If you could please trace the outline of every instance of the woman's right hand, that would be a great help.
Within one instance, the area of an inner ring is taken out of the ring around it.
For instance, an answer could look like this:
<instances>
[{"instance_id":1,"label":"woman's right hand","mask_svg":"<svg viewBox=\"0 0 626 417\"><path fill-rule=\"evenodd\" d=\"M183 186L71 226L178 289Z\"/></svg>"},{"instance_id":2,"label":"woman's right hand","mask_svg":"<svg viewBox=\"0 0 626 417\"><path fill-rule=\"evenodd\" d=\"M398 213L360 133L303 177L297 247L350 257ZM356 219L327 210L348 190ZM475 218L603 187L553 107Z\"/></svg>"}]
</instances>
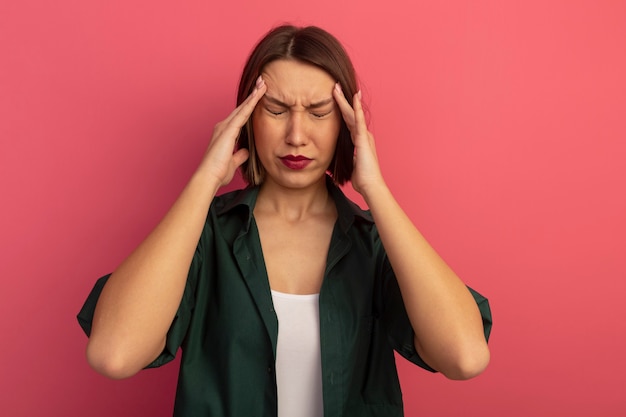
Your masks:
<instances>
[{"instance_id":1,"label":"woman's right hand","mask_svg":"<svg viewBox=\"0 0 626 417\"><path fill-rule=\"evenodd\" d=\"M200 169L220 186L227 185L232 179L237 168L248 159L249 153L247 149L241 149L234 151L237 139L241 129L246 123L253 112L257 104L265 93L267 88L261 76L259 76L252 92L227 118L216 124L208 147L202 162Z\"/></svg>"}]
</instances>

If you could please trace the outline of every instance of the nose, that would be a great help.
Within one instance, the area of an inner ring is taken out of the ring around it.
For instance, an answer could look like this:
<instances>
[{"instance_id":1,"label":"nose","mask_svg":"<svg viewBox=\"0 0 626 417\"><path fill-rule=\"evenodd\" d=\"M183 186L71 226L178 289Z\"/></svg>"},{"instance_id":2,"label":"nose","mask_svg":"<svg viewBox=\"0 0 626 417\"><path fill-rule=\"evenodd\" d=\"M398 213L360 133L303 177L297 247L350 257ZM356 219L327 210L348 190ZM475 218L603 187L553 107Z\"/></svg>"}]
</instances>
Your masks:
<instances>
[{"instance_id":1,"label":"nose","mask_svg":"<svg viewBox=\"0 0 626 417\"><path fill-rule=\"evenodd\" d=\"M288 128L286 136L286 142L293 146L302 146L306 144L307 140L306 128L305 123L306 123L303 112L295 111L290 113Z\"/></svg>"}]
</instances>

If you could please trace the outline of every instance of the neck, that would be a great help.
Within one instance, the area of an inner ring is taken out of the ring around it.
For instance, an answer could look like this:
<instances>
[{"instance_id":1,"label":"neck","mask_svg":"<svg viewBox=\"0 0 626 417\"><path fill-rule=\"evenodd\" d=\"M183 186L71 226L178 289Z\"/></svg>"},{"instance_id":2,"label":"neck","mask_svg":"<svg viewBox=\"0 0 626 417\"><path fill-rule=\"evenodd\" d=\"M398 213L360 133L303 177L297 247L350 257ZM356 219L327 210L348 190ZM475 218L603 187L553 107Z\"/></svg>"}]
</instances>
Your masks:
<instances>
[{"instance_id":1,"label":"neck","mask_svg":"<svg viewBox=\"0 0 626 417\"><path fill-rule=\"evenodd\" d=\"M335 209L334 204L330 196L326 186L326 180L325 177L316 183L304 188L287 188L271 181L265 181L261 186L255 207L255 213L269 213L283 217L287 220L292 221L296 221L322 214L327 214Z\"/></svg>"}]
</instances>

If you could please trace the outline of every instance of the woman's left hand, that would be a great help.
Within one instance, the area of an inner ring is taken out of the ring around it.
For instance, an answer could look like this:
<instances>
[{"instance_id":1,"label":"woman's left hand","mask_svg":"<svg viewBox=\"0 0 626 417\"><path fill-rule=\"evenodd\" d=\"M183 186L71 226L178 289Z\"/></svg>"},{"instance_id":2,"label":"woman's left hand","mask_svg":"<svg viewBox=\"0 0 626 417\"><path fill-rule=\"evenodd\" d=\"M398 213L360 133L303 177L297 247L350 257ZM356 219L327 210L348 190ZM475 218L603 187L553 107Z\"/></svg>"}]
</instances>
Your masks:
<instances>
[{"instance_id":1,"label":"woman's left hand","mask_svg":"<svg viewBox=\"0 0 626 417\"><path fill-rule=\"evenodd\" d=\"M333 94L351 134L355 149L352 183L355 190L363 196L375 222L380 238L395 275L408 316L415 334L414 345L421 358L429 365L451 379L466 379L481 373L489 361L489 351L483 331L483 326L480 312L471 294L463 283L427 242L397 202L385 184L377 160L373 135L368 131L362 107L360 93L355 94L352 108L337 85Z\"/></svg>"},{"instance_id":2,"label":"woman's left hand","mask_svg":"<svg viewBox=\"0 0 626 417\"><path fill-rule=\"evenodd\" d=\"M351 180L354 189L366 198L367 191L384 184L376 153L374 138L372 134L367 127L361 99L361 93L360 91L355 94L353 100L353 108L346 99L339 83L337 83L333 91L333 96L350 131L352 140L355 147L354 162L354 168Z\"/></svg>"}]
</instances>

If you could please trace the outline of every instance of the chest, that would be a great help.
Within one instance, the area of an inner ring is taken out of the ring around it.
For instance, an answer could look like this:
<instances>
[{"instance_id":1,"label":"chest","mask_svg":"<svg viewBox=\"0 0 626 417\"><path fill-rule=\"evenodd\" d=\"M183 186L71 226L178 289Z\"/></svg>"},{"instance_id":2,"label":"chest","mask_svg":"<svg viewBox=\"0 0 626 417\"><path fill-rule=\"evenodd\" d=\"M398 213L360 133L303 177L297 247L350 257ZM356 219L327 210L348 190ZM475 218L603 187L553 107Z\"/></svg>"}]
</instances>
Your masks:
<instances>
[{"instance_id":1,"label":"chest","mask_svg":"<svg viewBox=\"0 0 626 417\"><path fill-rule=\"evenodd\" d=\"M261 245L262 253L270 285L273 290L286 293L299 294L314 294L319 292L323 280L334 223L334 219L313 219L309 221L293 223L286 223L267 218L256 219Z\"/></svg>"}]
</instances>

